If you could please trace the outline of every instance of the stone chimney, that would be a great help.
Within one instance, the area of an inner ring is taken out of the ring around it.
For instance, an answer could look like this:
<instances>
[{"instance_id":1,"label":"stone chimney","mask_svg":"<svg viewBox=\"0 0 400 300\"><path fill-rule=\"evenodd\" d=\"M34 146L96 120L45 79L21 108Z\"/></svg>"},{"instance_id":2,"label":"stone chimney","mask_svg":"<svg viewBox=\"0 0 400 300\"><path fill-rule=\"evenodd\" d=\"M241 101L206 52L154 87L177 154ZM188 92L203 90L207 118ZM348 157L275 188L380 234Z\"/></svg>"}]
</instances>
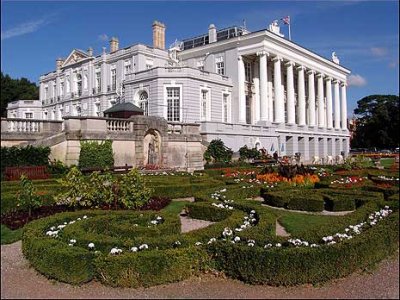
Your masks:
<instances>
[{"instance_id":1,"label":"stone chimney","mask_svg":"<svg viewBox=\"0 0 400 300\"><path fill-rule=\"evenodd\" d=\"M110 41L110 53L117 51L119 48L119 42L118 38L114 37L112 37Z\"/></svg>"},{"instance_id":2,"label":"stone chimney","mask_svg":"<svg viewBox=\"0 0 400 300\"><path fill-rule=\"evenodd\" d=\"M57 58L56 61L56 69L60 69L62 65L64 62L65 61L61 58Z\"/></svg>"},{"instance_id":3,"label":"stone chimney","mask_svg":"<svg viewBox=\"0 0 400 300\"><path fill-rule=\"evenodd\" d=\"M216 28L214 24L211 24L210 23L208 32L209 36L209 43L213 43L217 41L217 32Z\"/></svg>"},{"instance_id":4,"label":"stone chimney","mask_svg":"<svg viewBox=\"0 0 400 300\"><path fill-rule=\"evenodd\" d=\"M153 47L156 48L160 49L165 50L165 28L166 28L164 24L158 21L154 21L152 26L153 30Z\"/></svg>"},{"instance_id":5,"label":"stone chimney","mask_svg":"<svg viewBox=\"0 0 400 300\"><path fill-rule=\"evenodd\" d=\"M87 51L88 54L91 58L93 55L93 50L90 46Z\"/></svg>"}]
</instances>

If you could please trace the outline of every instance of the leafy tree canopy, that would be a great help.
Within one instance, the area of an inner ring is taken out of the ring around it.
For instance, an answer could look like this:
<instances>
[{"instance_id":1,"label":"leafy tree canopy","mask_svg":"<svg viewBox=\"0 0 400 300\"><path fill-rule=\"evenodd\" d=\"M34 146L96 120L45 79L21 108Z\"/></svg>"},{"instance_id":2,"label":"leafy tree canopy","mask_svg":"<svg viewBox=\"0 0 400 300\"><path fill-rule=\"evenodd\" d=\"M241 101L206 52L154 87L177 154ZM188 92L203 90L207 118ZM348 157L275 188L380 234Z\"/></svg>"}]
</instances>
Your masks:
<instances>
[{"instance_id":1,"label":"leafy tree canopy","mask_svg":"<svg viewBox=\"0 0 400 300\"><path fill-rule=\"evenodd\" d=\"M355 134L350 146L357 148L359 147L368 148L376 147L381 149L398 147L399 143L399 95L371 95L361 99L357 102L358 106L354 111L357 117L357 124Z\"/></svg>"},{"instance_id":2,"label":"leafy tree canopy","mask_svg":"<svg viewBox=\"0 0 400 300\"><path fill-rule=\"evenodd\" d=\"M24 100L39 99L39 89L36 84L31 82L26 78L16 79L11 78L8 74L4 75L1 71L1 95L0 99L1 105L1 116L4 117L6 116L6 108L8 103L19 99Z\"/></svg>"}]
</instances>

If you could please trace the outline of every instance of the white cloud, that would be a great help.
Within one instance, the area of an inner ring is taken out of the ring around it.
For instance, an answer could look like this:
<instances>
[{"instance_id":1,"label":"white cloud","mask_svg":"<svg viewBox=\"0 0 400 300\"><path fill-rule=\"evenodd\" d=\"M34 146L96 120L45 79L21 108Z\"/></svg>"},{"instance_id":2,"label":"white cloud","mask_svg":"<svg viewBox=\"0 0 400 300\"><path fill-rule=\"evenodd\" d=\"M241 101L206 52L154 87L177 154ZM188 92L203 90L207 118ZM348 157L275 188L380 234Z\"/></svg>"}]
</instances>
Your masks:
<instances>
[{"instance_id":1,"label":"white cloud","mask_svg":"<svg viewBox=\"0 0 400 300\"><path fill-rule=\"evenodd\" d=\"M104 33L102 35L101 33L98 37L99 40L104 41L108 41L109 39L108 35Z\"/></svg>"},{"instance_id":2,"label":"white cloud","mask_svg":"<svg viewBox=\"0 0 400 300\"><path fill-rule=\"evenodd\" d=\"M365 86L367 83L366 79L360 75L358 74L353 74L349 76L347 82L349 87L351 86L360 87Z\"/></svg>"},{"instance_id":3,"label":"white cloud","mask_svg":"<svg viewBox=\"0 0 400 300\"><path fill-rule=\"evenodd\" d=\"M386 48L382 47L373 47L369 50L371 50L372 55L379 57L383 57L387 55L388 51Z\"/></svg>"},{"instance_id":4,"label":"white cloud","mask_svg":"<svg viewBox=\"0 0 400 300\"><path fill-rule=\"evenodd\" d=\"M1 31L1 40L3 40L14 37L37 31L39 28L49 23L49 21L45 18L39 20L28 22L23 23L4 31Z\"/></svg>"}]
</instances>

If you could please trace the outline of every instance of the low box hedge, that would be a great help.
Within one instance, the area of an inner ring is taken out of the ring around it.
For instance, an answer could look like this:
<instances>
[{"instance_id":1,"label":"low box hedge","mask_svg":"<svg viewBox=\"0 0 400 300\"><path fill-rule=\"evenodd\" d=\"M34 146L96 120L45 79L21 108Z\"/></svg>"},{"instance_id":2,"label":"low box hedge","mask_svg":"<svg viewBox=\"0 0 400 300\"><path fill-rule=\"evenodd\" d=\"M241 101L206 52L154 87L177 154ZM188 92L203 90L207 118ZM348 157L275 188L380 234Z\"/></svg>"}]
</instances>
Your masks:
<instances>
[{"instance_id":1,"label":"low box hedge","mask_svg":"<svg viewBox=\"0 0 400 300\"><path fill-rule=\"evenodd\" d=\"M295 190L286 190L271 192L267 192L263 194L264 199L266 204L271 206L287 208L293 210L316 211L322 211L324 208L324 203L323 198L320 194L316 193L312 193L311 190L306 189L304 190Z\"/></svg>"},{"instance_id":2,"label":"low box hedge","mask_svg":"<svg viewBox=\"0 0 400 300\"><path fill-rule=\"evenodd\" d=\"M218 270L223 271L230 277L254 284L285 285L283 286L324 282L331 279L346 276L359 269L377 262L398 250L398 240L399 220L397 212L393 214L375 226L350 240L333 245L314 248L305 247L295 248L275 248L266 250L261 247L252 247L220 242L209 245L207 250L213 259Z\"/></svg>"},{"instance_id":3,"label":"low box hedge","mask_svg":"<svg viewBox=\"0 0 400 300\"><path fill-rule=\"evenodd\" d=\"M193 203L189 203L187 206L188 216L194 219L206 220L208 221L217 222L223 220L227 218L232 214L232 210L229 210L224 208L220 208L212 205L211 202L203 202L195 203L197 202Z\"/></svg>"},{"instance_id":4,"label":"low box hedge","mask_svg":"<svg viewBox=\"0 0 400 300\"><path fill-rule=\"evenodd\" d=\"M98 257L94 262L96 270L96 278L104 284L116 287L126 287L135 288L143 286L147 287L155 285L183 280L202 271L207 269L209 264L209 257L206 251L198 247L189 247L182 249L175 249L147 251L131 254L116 256Z\"/></svg>"},{"instance_id":5,"label":"low box hedge","mask_svg":"<svg viewBox=\"0 0 400 300\"><path fill-rule=\"evenodd\" d=\"M323 197L325 205L325 210L330 211L352 211L356 209L356 203L355 199L350 196L345 197L344 195L323 195Z\"/></svg>"}]
</instances>

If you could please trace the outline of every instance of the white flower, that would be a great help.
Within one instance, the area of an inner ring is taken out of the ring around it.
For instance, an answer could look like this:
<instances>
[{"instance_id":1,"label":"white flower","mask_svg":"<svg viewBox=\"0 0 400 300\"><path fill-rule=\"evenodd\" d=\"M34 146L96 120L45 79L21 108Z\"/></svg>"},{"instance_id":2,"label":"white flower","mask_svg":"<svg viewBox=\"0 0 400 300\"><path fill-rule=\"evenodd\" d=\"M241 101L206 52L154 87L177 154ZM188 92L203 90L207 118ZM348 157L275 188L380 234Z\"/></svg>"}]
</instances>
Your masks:
<instances>
[{"instance_id":1,"label":"white flower","mask_svg":"<svg viewBox=\"0 0 400 300\"><path fill-rule=\"evenodd\" d=\"M76 240L75 239L71 239L70 242L70 243L75 244L76 242Z\"/></svg>"},{"instance_id":2,"label":"white flower","mask_svg":"<svg viewBox=\"0 0 400 300\"><path fill-rule=\"evenodd\" d=\"M240 237L238 236L237 235L234 239L235 242L239 242L240 241Z\"/></svg>"},{"instance_id":3,"label":"white flower","mask_svg":"<svg viewBox=\"0 0 400 300\"><path fill-rule=\"evenodd\" d=\"M67 225L58 225L57 228L62 229Z\"/></svg>"},{"instance_id":4,"label":"white flower","mask_svg":"<svg viewBox=\"0 0 400 300\"><path fill-rule=\"evenodd\" d=\"M274 245L277 247L281 247L282 246L281 243L278 243Z\"/></svg>"},{"instance_id":5,"label":"white flower","mask_svg":"<svg viewBox=\"0 0 400 300\"><path fill-rule=\"evenodd\" d=\"M71 221L67 224L71 224L75 223L75 221Z\"/></svg>"},{"instance_id":6,"label":"white flower","mask_svg":"<svg viewBox=\"0 0 400 300\"><path fill-rule=\"evenodd\" d=\"M50 227L50 230L54 231L56 228L57 227L54 226Z\"/></svg>"},{"instance_id":7,"label":"white flower","mask_svg":"<svg viewBox=\"0 0 400 300\"><path fill-rule=\"evenodd\" d=\"M85 214L83 217L83 219L87 219L88 218Z\"/></svg>"},{"instance_id":8,"label":"white flower","mask_svg":"<svg viewBox=\"0 0 400 300\"><path fill-rule=\"evenodd\" d=\"M110 254L116 255L123 252L122 251L122 250L116 247L115 247L111 249Z\"/></svg>"},{"instance_id":9,"label":"white flower","mask_svg":"<svg viewBox=\"0 0 400 300\"><path fill-rule=\"evenodd\" d=\"M175 241L174 244L177 245L181 245L181 242L179 241Z\"/></svg>"},{"instance_id":10,"label":"white flower","mask_svg":"<svg viewBox=\"0 0 400 300\"><path fill-rule=\"evenodd\" d=\"M208 243L208 244L212 244L210 243L216 242L216 238L211 238Z\"/></svg>"},{"instance_id":11,"label":"white flower","mask_svg":"<svg viewBox=\"0 0 400 300\"><path fill-rule=\"evenodd\" d=\"M137 252L138 250L138 248L136 247L131 247L130 250L132 252Z\"/></svg>"},{"instance_id":12,"label":"white flower","mask_svg":"<svg viewBox=\"0 0 400 300\"><path fill-rule=\"evenodd\" d=\"M88 246L91 250L92 249L95 247L94 243L89 243Z\"/></svg>"},{"instance_id":13,"label":"white flower","mask_svg":"<svg viewBox=\"0 0 400 300\"><path fill-rule=\"evenodd\" d=\"M272 246L272 245L270 242L268 245L267 243L264 247L265 249L273 247Z\"/></svg>"},{"instance_id":14,"label":"white flower","mask_svg":"<svg viewBox=\"0 0 400 300\"><path fill-rule=\"evenodd\" d=\"M71 243L67 245L72 246L74 245Z\"/></svg>"},{"instance_id":15,"label":"white flower","mask_svg":"<svg viewBox=\"0 0 400 300\"><path fill-rule=\"evenodd\" d=\"M200 242L196 242L195 245L198 246L203 244Z\"/></svg>"},{"instance_id":16,"label":"white flower","mask_svg":"<svg viewBox=\"0 0 400 300\"><path fill-rule=\"evenodd\" d=\"M248 246L253 247L254 247L254 243L248 243Z\"/></svg>"},{"instance_id":17,"label":"white flower","mask_svg":"<svg viewBox=\"0 0 400 300\"><path fill-rule=\"evenodd\" d=\"M148 249L148 245L147 244L143 244L139 246L139 250L141 250Z\"/></svg>"},{"instance_id":18,"label":"white flower","mask_svg":"<svg viewBox=\"0 0 400 300\"><path fill-rule=\"evenodd\" d=\"M256 213L255 210L251 210L250 212L251 214L255 214Z\"/></svg>"}]
</instances>

